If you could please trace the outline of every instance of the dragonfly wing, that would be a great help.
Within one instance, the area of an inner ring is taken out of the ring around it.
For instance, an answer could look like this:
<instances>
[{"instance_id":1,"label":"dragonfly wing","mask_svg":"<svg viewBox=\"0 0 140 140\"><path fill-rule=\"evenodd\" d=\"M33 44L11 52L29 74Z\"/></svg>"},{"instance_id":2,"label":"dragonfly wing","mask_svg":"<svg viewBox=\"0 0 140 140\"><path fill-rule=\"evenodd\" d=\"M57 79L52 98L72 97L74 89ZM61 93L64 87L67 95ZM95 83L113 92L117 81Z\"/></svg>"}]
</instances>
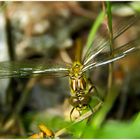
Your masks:
<instances>
[{"instance_id":1,"label":"dragonfly wing","mask_svg":"<svg viewBox=\"0 0 140 140\"><path fill-rule=\"evenodd\" d=\"M106 40L100 37L99 36L98 34L94 41L93 42L92 46L88 49L84 57L83 58L83 64L87 64L99 54L97 53L107 48L108 46L109 48L109 39ZM139 17L135 15L134 17L133 15L133 17L129 19L129 21L122 23L121 22L121 26L116 28L117 29L113 31L113 40L117 39L117 38L127 30L135 23L139 20ZM115 28L116 27L112 28L115 29Z\"/></svg>"},{"instance_id":2,"label":"dragonfly wing","mask_svg":"<svg viewBox=\"0 0 140 140\"><path fill-rule=\"evenodd\" d=\"M96 56L96 59L95 57L94 62L92 62L84 66L83 71L85 71L89 69L93 69L92 68L107 64L122 58L133 52L138 51L136 50L140 50L140 42L139 38L137 39L136 39L121 46L115 49L114 50L112 54L114 55L110 55L110 51L109 51L104 54L103 54Z\"/></svg>"},{"instance_id":3,"label":"dragonfly wing","mask_svg":"<svg viewBox=\"0 0 140 140\"><path fill-rule=\"evenodd\" d=\"M20 78L29 77L34 77L40 75L40 74L46 76L50 77L52 76L57 77L66 76L68 75L69 67L71 65L67 64L58 64L51 61L40 59L35 59L31 60L19 61L14 61L0 62L0 78L17 77L22 77Z\"/></svg>"}]
</instances>

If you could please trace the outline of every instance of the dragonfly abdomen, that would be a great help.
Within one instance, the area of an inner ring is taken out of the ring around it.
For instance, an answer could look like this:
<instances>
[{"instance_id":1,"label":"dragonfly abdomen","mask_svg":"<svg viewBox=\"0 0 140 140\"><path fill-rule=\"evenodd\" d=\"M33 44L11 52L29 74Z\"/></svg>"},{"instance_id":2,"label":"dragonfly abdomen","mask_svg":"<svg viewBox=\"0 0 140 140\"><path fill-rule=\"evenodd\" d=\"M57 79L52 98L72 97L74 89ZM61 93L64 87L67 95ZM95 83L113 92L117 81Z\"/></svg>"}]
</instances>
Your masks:
<instances>
[{"instance_id":1,"label":"dragonfly abdomen","mask_svg":"<svg viewBox=\"0 0 140 140\"><path fill-rule=\"evenodd\" d=\"M74 95L78 92L81 91L85 91L86 87L87 87L85 79L82 77L81 78L72 80L70 78L70 80L71 93Z\"/></svg>"}]
</instances>

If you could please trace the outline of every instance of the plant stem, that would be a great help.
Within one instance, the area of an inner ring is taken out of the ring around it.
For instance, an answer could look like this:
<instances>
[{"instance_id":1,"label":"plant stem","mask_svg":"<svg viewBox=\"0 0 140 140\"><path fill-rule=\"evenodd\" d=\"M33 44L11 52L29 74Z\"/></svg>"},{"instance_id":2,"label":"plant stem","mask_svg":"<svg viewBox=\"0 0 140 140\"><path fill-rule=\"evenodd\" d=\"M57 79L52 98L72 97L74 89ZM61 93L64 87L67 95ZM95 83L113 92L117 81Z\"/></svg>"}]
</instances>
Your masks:
<instances>
[{"instance_id":1,"label":"plant stem","mask_svg":"<svg viewBox=\"0 0 140 140\"><path fill-rule=\"evenodd\" d=\"M106 117L107 114L111 108L114 102L117 97L119 92L117 87L111 85L113 85L113 63L112 63L110 64L109 65L109 70L107 91L107 95L105 99L105 101L103 107L98 111L100 112L97 112L93 118L93 120L91 124L94 130L95 130L93 136L94 137L96 137L96 133L100 127ZM113 55L113 40L112 23L111 6L109 2L106 2L107 6L106 8L108 25L109 36L110 44L110 55Z\"/></svg>"}]
</instances>

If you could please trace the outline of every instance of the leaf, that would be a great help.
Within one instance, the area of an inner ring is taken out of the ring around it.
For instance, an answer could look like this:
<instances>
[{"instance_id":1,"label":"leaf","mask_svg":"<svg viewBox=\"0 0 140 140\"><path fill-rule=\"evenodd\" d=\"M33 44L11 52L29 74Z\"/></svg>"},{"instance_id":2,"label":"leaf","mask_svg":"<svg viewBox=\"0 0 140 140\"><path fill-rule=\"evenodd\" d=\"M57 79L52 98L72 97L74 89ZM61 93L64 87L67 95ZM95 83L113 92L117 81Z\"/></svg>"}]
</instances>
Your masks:
<instances>
[{"instance_id":1,"label":"leaf","mask_svg":"<svg viewBox=\"0 0 140 140\"><path fill-rule=\"evenodd\" d=\"M105 14L102 10L102 13L101 11L93 25L92 26L92 27L88 36L87 42L86 45L86 49L89 49L92 45L93 41L97 31L103 20L105 15Z\"/></svg>"}]
</instances>

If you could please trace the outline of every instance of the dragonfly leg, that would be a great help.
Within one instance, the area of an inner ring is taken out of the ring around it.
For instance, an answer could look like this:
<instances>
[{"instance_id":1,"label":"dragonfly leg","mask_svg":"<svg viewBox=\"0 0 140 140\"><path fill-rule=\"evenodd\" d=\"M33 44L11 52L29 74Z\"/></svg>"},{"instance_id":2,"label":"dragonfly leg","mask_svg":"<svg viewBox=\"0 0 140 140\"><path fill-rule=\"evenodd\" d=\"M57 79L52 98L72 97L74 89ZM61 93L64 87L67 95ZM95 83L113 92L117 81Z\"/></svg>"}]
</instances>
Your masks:
<instances>
[{"instance_id":1,"label":"dragonfly leg","mask_svg":"<svg viewBox=\"0 0 140 140\"><path fill-rule=\"evenodd\" d=\"M70 119L72 122L72 114L75 108L73 107L70 113Z\"/></svg>"},{"instance_id":2,"label":"dragonfly leg","mask_svg":"<svg viewBox=\"0 0 140 140\"><path fill-rule=\"evenodd\" d=\"M92 113L91 116L90 115L87 121L87 124L90 123L91 120L94 113L93 109L89 104L88 106Z\"/></svg>"},{"instance_id":3,"label":"dragonfly leg","mask_svg":"<svg viewBox=\"0 0 140 140\"><path fill-rule=\"evenodd\" d=\"M102 103L103 100L102 97L100 95L95 85L92 84L91 80L88 81L90 82L91 86L89 90L89 93L93 94L94 97L96 97L97 99L100 100ZM94 93L96 93L96 95ZM94 91L96 91L94 92Z\"/></svg>"},{"instance_id":4,"label":"dragonfly leg","mask_svg":"<svg viewBox=\"0 0 140 140\"><path fill-rule=\"evenodd\" d=\"M93 115L94 113L93 108L89 105L88 106L91 111Z\"/></svg>"},{"instance_id":5,"label":"dragonfly leg","mask_svg":"<svg viewBox=\"0 0 140 140\"><path fill-rule=\"evenodd\" d=\"M96 87L92 82L90 79L88 79L89 83L91 87L90 86L89 92L92 92L93 93L95 91L98 96L99 94L99 93ZM93 90L93 91L92 91L92 90Z\"/></svg>"}]
</instances>

